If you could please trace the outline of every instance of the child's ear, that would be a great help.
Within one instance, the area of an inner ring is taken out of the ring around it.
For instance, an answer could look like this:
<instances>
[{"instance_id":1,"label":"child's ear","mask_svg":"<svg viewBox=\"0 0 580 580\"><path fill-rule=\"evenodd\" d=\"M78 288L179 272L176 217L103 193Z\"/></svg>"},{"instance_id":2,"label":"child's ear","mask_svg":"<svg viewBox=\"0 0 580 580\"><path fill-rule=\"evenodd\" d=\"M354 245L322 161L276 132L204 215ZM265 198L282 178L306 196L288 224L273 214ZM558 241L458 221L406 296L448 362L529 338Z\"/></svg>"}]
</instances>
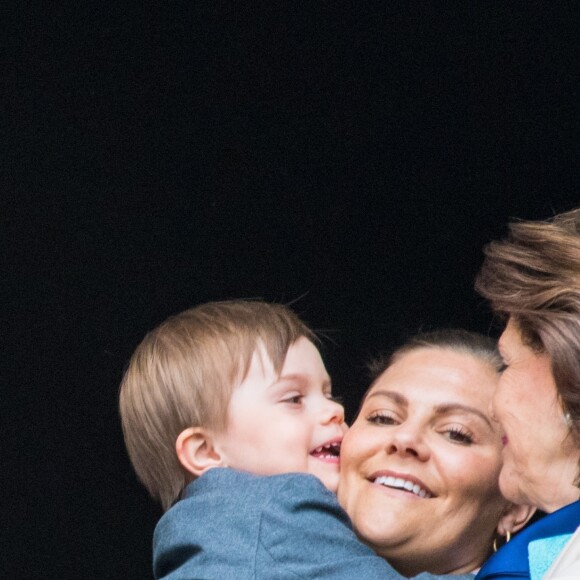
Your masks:
<instances>
[{"instance_id":1,"label":"child's ear","mask_svg":"<svg viewBox=\"0 0 580 580\"><path fill-rule=\"evenodd\" d=\"M179 434L176 441L176 450L177 456L182 466L190 473L197 477L201 475L210 468L224 466L220 452L216 449L211 432L201 427L193 427L186 429Z\"/></svg>"},{"instance_id":2,"label":"child's ear","mask_svg":"<svg viewBox=\"0 0 580 580\"><path fill-rule=\"evenodd\" d=\"M509 503L505 509L497 527L497 532L504 537L508 532L512 534L522 529L534 514L536 512L536 508L532 506L524 504L517 504Z\"/></svg>"}]
</instances>

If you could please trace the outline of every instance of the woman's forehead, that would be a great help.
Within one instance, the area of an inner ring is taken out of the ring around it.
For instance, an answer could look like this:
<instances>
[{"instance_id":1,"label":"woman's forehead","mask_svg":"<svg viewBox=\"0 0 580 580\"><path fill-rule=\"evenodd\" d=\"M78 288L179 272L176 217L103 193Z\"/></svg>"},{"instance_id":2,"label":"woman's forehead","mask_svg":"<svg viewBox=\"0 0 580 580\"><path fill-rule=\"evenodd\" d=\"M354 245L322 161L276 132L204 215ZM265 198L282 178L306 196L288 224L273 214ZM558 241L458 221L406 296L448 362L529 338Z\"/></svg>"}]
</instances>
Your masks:
<instances>
[{"instance_id":1,"label":"woman's forehead","mask_svg":"<svg viewBox=\"0 0 580 580\"><path fill-rule=\"evenodd\" d=\"M486 405L494 390L499 377L491 365L470 354L439 348L423 348L406 353L399 358L377 378L365 396L365 402L373 393L391 391L412 398L416 396L436 400L448 398L459 401L467 400L472 403L479 400Z\"/></svg>"}]
</instances>

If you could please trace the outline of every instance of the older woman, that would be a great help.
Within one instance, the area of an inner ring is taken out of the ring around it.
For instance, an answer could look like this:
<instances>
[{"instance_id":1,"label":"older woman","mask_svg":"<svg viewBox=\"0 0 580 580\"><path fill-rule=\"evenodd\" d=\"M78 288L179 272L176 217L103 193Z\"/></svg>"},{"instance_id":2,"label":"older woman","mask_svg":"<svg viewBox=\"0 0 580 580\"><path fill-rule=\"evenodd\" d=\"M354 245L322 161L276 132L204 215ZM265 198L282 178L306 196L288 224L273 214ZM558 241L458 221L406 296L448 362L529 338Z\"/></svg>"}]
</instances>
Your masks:
<instances>
[{"instance_id":1,"label":"older woman","mask_svg":"<svg viewBox=\"0 0 580 580\"><path fill-rule=\"evenodd\" d=\"M498 478L501 468L501 431L488 413L502 363L493 341L485 337L464 331L450 330L421 335L373 366L375 379L363 400L358 417L344 437L341 450L341 478L339 488L339 500L349 515L359 537L406 577L426 571L437 574L474 573L489 556L496 538L521 529L532 512L527 506L517 506L506 501L499 491Z\"/></svg>"},{"instance_id":2,"label":"older woman","mask_svg":"<svg viewBox=\"0 0 580 580\"><path fill-rule=\"evenodd\" d=\"M489 300L494 310L508 321L499 343L505 367L493 400L493 413L504 429L503 465L499 481L501 491L510 501L533 504L548 514L498 551L480 571L478 578L580 578L580 534L570 541L570 537L580 524L579 478L580 448L580 208L544 222L518 222L512 224L507 240L491 243L486 249L486 258L476 283L476 289Z\"/></svg>"}]
</instances>

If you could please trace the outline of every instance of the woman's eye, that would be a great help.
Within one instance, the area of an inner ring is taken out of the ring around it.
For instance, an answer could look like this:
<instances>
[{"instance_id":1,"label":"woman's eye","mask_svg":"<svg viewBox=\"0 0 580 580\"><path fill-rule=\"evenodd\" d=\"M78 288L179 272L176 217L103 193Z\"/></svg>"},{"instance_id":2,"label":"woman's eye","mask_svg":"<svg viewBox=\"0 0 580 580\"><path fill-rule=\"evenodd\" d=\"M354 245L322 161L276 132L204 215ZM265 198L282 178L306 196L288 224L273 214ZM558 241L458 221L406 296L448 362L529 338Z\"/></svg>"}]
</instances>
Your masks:
<instances>
[{"instance_id":1,"label":"woman's eye","mask_svg":"<svg viewBox=\"0 0 580 580\"><path fill-rule=\"evenodd\" d=\"M367 421L374 424L381 425L394 425L397 423L395 418L391 414L384 412L374 412L367 417Z\"/></svg>"},{"instance_id":2,"label":"woman's eye","mask_svg":"<svg viewBox=\"0 0 580 580\"><path fill-rule=\"evenodd\" d=\"M510 366L508 358L504 356L501 356L501 367L499 372L502 373Z\"/></svg>"},{"instance_id":3,"label":"woman's eye","mask_svg":"<svg viewBox=\"0 0 580 580\"><path fill-rule=\"evenodd\" d=\"M464 429L459 427L454 427L445 432L446 437L452 442L464 445L469 445L473 443L473 438L471 434Z\"/></svg>"}]
</instances>

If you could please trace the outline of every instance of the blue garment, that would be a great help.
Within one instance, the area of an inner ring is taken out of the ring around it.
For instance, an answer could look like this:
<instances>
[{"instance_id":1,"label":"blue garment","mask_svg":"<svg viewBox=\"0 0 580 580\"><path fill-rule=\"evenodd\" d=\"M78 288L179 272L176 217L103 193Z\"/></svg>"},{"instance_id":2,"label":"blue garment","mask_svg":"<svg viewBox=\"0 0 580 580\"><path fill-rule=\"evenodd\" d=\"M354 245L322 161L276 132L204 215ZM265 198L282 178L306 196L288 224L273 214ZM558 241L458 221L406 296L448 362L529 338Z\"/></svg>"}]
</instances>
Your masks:
<instances>
[{"instance_id":1,"label":"blue garment","mask_svg":"<svg viewBox=\"0 0 580 580\"><path fill-rule=\"evenodd\" d=\"M266 477L256 476L226 468L213 468L187 486L183 498L162 516L155 530L153 552L155 578L167 580L201 579L238 580L265 580L302 579L352 580L356 579L401 580L402 576L356 538L347 515L339 505L334 494L328 491L316 477L304 474L289 474ZM455 575L452 580L474 580L472 575ZM425 580L443 577L422 573L418 578Z\"/></svg>"},{"instance_id":2,"label":"blue garment","mask_svg":"<svg viewBox=\"0 0 580 580\"><path fill-rule=\"evenodd\" d=\"M475 580L495 580L515 578L530 579L530 569L528 555L528 544L535 540L573 533L580 524L580 500L543 517L517 534L510 542L506 544L486 562L477 575Z\"/></svg>"},{"instance_id":3,"label":"blue garment","mask_svg":"<svg viewBox=\"0 0 580 580\"><path fill-rule=\"evenodd\" d=\"M561 535L533 540L528 544L528 555L531 580L541 580L560 553L571 539L572 534Z\"/></svg>"}]
</instances>

